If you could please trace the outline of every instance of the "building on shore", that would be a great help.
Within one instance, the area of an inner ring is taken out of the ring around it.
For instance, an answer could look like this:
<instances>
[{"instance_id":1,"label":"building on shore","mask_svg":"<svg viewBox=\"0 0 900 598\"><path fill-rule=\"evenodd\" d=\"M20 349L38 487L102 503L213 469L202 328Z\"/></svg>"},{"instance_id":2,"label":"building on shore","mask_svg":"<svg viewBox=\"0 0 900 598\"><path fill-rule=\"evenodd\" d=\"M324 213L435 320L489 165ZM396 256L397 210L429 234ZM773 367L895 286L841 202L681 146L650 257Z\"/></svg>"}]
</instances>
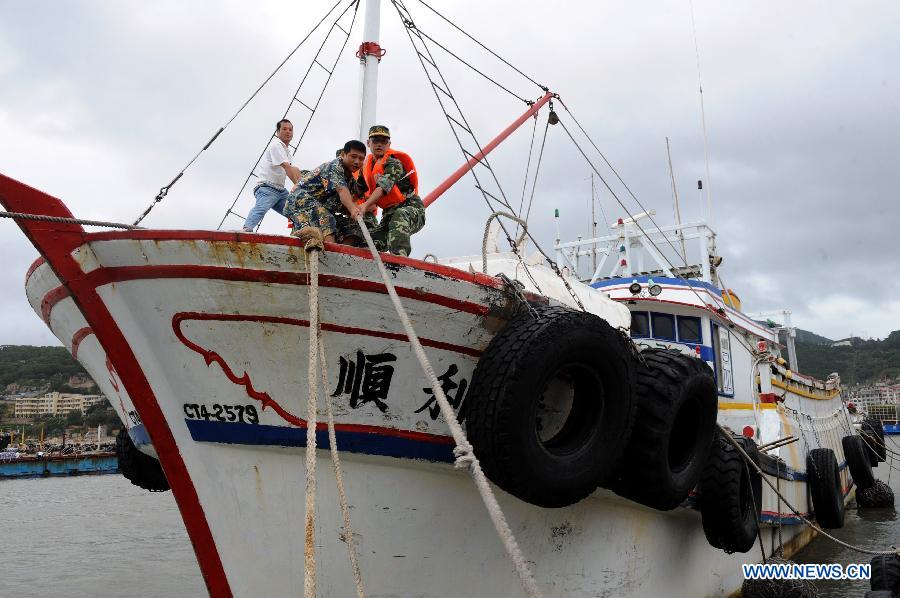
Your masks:
<instances>
[{"instance_id":1,"label":"building on shore","mask_svg":"<svg viewBox=\"0 0 900 598\"><path fill-rule=\"evenodd\" d=\"M78 411L83 415L89 407L104 402L106 397L99 395L91 395L71 394L55 392L50 392L40 397L17 397L15 403L15 418L34 417L46 415L65 415L73 411Z\"/></svg>"},{"instance_id":2,"label":"building on shore","mask_svg":"<svg viewBox=\"0 0 900 598\"><path fill-rule=\"evenodd\" d=\"M881 381L873 384L861 385L851 388L848 392L848 401L854 404L859 409L871 416L883 419L897 419L900 403L900 379L891 381Z\"/></svg>"}]
</instances>

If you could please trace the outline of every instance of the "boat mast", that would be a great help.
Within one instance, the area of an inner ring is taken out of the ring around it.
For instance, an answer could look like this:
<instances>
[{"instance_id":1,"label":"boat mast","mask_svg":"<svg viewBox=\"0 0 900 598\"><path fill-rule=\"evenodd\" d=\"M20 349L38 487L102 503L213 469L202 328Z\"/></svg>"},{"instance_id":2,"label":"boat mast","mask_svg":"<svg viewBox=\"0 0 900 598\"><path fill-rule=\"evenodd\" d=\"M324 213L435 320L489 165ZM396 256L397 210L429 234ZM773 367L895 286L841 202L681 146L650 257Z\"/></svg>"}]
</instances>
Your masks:
<instances>
[{"instance_id":1,"label":"boat mast","mask_svg":"<svg viewBox=\"0 0 900 598\"><path fill-rule=\"evenodd\" d=\"M380 13L380 0L366 0L365 17L363 41L356 55L360 58L360 106L359 139L366 140L369 128L376 122L378 66L384 51L379 47Z\"/></svg>"}]
</instances>

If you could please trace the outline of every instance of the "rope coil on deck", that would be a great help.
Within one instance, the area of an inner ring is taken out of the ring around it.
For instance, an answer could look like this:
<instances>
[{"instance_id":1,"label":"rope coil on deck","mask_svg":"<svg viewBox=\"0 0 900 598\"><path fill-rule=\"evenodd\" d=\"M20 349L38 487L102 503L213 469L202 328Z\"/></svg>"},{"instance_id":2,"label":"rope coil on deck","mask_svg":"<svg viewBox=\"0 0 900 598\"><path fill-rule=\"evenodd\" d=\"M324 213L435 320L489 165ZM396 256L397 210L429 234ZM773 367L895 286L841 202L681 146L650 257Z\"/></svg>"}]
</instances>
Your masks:
<instances>
[{"instance_id":1,"label":"rope coil on deck","mask_svg":"<svg viewBox=\"0 0 900 598\"><path fill-rule=\"evenodd\" d=\"M496 530L515 568L526 594L530 598L540 597L541 593L511 530L482 470L470 444L451 407L394 287L362 217L358 215L356 220L360 227L368 247L378 268L386 288L411 344L415 354L432 388L435 397L456 445L454 451L456 467L468 469L487 509Z\"/></svg>"}]
</instances>

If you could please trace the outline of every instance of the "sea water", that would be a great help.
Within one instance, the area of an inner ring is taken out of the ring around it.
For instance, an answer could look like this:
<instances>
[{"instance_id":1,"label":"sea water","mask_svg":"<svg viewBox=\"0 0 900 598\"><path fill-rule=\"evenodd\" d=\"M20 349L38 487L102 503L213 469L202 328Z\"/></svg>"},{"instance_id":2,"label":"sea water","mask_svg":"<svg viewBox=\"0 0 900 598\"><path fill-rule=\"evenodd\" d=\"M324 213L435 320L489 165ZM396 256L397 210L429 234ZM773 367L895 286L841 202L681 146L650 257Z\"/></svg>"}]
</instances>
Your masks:
<instances>
[{"instance_id":1,"label":"sea water","mask_svg":"<svg viewBox=\"0 0 900 598\"><path fill-rule=\"evenodd\" d=\"M171 492L150 493L133 486L118 474L0 481L0 598L116 598L124 596L198 598L207 595L194 554ZM857 510L851 507L847 512L845 527L833 533L850 544L884 549L900 541L900 522L894 510ZM820 536L793 559L805 563L868 563L872 557L849 550ZM816 583L820 597L839 598L862 597L869 588L868 581L821 581ZM900 496L900 462L894 461L892 470L889 463L883 463L875 470L878 477L888 482Z\"/></svg>"}]
</instances>

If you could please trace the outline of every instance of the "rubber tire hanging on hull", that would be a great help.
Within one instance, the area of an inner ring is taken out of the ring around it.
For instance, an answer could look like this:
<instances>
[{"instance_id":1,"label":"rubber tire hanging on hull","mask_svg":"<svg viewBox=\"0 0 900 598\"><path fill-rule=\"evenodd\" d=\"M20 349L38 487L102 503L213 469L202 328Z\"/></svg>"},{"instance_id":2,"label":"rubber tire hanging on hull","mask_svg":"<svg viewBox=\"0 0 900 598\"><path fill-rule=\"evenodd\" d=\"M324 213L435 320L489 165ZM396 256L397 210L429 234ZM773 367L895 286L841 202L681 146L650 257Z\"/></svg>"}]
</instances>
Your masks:
<instances>
[{"instance_id":1,"label":"rubber tire hanging on hull","mask_svg":"<svg viewBox=\"0 0 900 598\"><path fill-rule=\"evenodd\" d=\"M879 591L900 592L900 558L896 555L875 555L870 562L871 567L870 588L874 591Z\"/></svg>"},{"instance_id":2,"label":"rubber tire hanging on hull","mask_svg":"<svg viewBox=\"0 0 900 598\"><path fill-rule=\"evenodd\" d=\"M119 472L134 485L146 490L157 492L168 491L170 487L161 466L158 460L141 452L134 444L125 428L121 427L116 439L116 450Z\"/></svg>"},{"instance_id":3,"label":"rubber tire hanging on hull","mask_svg":"<svg viewBox=\"0 0 900 598\"><path fill-rule=\"evenodd\" d=\"M859 489L865 489L870 488L875 485L875 480L864 439L858 435L842 437L842 445L845 458L852 478L854 482Z\"/></svg>"},{"instance_id":4,"label":"rubber tire hanging on hull","mask_svg":"<svg viewBox=\"0 0 900 598\"><path fill-rule=\"evenodd\" d=\"M873 444L879 462L885 462L887 455L884 427L880 419L872 418L867 418L862 424L861 428L863 432L868 432L876 438L877 442Z\"/></svg>"},{"instance_id":5,"label":"rubber tire hanging on hull","mask_svg":"<svg viewBox=\"0 0 900 598\"><path fill-rule=\"evenodd\" d=\"M499 487L526 502L543 507L564 507L575 503L587 496L611 475L628 440L634 417L632 352L629 339L595 315L562 307L535 307L535 317L527 312L512 320L493 338L476 367L467 397L466 433L486 474Z\"/></svg>"},{"instance_id":6,"label":"rubber tire hanging on hull","mask_svg":"<svg viewBox=\"0 0 900 598\"><path fill-rule=\"evenodd\" d=\"M868 458L868 460L872 468L877 468L879 461L877 450L877 438L870 432L865 430L861 430L860 435L865 445L865 452Z\"/></svg>"},{"instance_id":7,"label":"rubber tire hanging on hull","mask_svg":"<svg viewBox=\"0 0 900 598\"><path fill-rule=\"evenodd\" d=\"M699 482L711 450L718 411L717 391L711 368L700 359L676 351L661 349L646 349L640 354L646 364L635 363L637 415L628 445L610 487L618 494L655 509L670 510L680 505Z\"/></svg>"},{"instance_id":8,"label":"rubber tire hanging on hull","mask_svg":"<svg viewBox=\"0 0 900 598\"><path fill-rule=\"evenodd\" d=\"M834 452L830 449L824 448L817 448L810 451L807 457L807 480L816 519L821 527L829 529L837 529L842 527L844 523L845 509L843 498L843 492L838 465Z\"/></svg>"},{"instance_id":9,"label":"rubber tire hanging on hull","mask_svg":"<svg viewBox=\"0 0 900 598\"><path fill-rule=\"evenodd\" d=\"M743 456L728 439L718 435L713 442L713 447L700 484L700 502L703 530L710 545L730 553L738 552L745 553L752 548L758 536L759 520L762 504L762 479L758 472L747 463ZM750 439L735 437L737 441L755 463L759 462L757 445Z\"/></svg>"}]
</instances>

